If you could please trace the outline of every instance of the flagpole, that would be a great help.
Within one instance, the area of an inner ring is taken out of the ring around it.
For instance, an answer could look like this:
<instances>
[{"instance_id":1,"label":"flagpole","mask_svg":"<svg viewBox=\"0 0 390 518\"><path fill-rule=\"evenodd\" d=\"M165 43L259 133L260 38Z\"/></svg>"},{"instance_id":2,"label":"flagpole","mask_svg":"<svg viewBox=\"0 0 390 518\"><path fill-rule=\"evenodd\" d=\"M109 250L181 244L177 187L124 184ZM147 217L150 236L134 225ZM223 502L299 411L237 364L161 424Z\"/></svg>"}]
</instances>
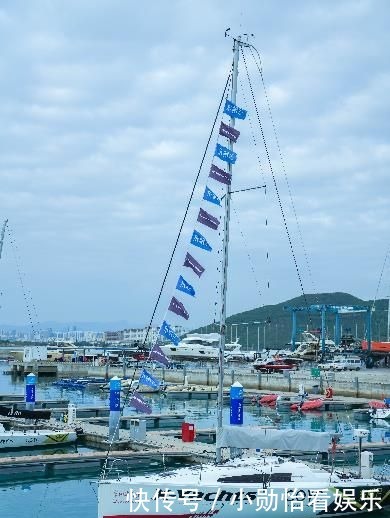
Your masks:
<instances>
[{"instance_id":1,"label":"flagpole","mask_svg":"<svg viewBox=\"0 0 390 518\"><path fill-rule=\"evenodd\" d=\"M219 361L218 396L217 402L218 414L217 424L218 430L221 430L223 425L223 394L224 372L224 357L226 337L226 306L227 284L228 254L229 232L230 210L230 186L226 185L225 206L224 234L223 249L224 247L222 274L221 304L220 323ZM236 104L238 67L239 52L241 41L241 35L236 39L234 39L233 54L232 89L231 90L231 102ZM221 447L217 447L216 452L216 462L220 463L222 459ZM235 119L231 116L230 121L230 127L235 127ZM231 176L232 173L232 164L228 162L228 171ZM229 139L229 149L233 152L233 141Z\"/></svg>"}]
</instances>

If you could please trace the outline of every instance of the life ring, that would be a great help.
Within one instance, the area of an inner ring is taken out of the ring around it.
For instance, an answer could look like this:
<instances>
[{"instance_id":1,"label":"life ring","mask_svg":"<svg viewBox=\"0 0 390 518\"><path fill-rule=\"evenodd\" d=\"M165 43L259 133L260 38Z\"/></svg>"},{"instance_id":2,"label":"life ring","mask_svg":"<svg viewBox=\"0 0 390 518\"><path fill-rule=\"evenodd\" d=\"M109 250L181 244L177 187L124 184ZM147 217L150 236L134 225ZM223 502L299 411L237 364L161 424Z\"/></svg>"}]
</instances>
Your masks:
<instances>
[{"instance_id":1,"label":"life ring","mask_svg":"<svg viewBox=\"0 0 390 518\"><path fill-rule=\"evenodd\" d=\"M332 387L327 387L325 391L325 398L328 399L332 399L333 397L333 391Z\"/></svg>"}]
</instances>

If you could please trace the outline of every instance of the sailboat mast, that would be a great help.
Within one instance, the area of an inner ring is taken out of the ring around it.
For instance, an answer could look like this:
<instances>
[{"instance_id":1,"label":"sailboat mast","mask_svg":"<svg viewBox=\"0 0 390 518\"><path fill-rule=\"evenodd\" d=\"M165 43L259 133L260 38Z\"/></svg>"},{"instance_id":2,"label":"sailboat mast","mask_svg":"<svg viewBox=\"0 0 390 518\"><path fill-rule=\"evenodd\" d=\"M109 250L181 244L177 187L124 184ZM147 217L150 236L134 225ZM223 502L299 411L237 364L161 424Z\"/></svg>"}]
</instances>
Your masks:
<instances>
[{"instance_id":1,"label":"sailboat mast","mask_svg":"<svg viewBox=\"0 0 390 518\"><path fill-rule=\"evenodd\" d=\"M227 287L228 254L229 234L230 210L230 186L227 184L225 199L225 213L223 246L224 250L223 256L222 275L221 303L220 324L219 364L218 393L217 407L218 415L217 425L220 430L223 424L223 394L224 372L224 357L226 337L226 309ZM234 40L233 53L233 60L232 83L230 100L236 105L239 52L241 41L241 36ZM216 459L217 463L221 462L221 448L217 447L216 454ZM230 117L230 126L235 127L235 119ZM232 175L232 164L228 164L228 172ZM233 142L229 141L229 149L233 151Z\"/></svg>"}]
</instances>

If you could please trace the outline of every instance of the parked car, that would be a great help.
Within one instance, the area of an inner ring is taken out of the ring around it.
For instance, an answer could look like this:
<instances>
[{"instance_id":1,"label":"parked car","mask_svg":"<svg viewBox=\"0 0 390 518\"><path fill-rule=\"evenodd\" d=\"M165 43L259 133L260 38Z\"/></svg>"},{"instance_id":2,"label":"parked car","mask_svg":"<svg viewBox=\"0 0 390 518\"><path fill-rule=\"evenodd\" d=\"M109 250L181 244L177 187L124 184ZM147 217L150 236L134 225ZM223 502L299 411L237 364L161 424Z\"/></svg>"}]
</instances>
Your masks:
<instances>
[{"instance_id":1,"label":"parked car","mask_svg":"<svg viewBox=\"0 0 390 518\"><path fill-rule=\"evenodd\" d=\"M352 357L344 357L336 358L332 361L317 365L322 370L340 371L353 370L359 371L362 367L362 362L360 358L356 356Z\"/></svg>"},{"instance_id":2,"label":"parked car","mask_svg":"<svg viewBox=\"0 0 390 518\"><path fill-rule=\"evenodd\" d=\"M272 359L265 361L258 361L254 362L253 366L255 370L262 372L268 373L277 372L282 372L286 370L299 370L299 364L303 361L296 358L281 358L277 359Z\"/></svg>"}]
</instances>

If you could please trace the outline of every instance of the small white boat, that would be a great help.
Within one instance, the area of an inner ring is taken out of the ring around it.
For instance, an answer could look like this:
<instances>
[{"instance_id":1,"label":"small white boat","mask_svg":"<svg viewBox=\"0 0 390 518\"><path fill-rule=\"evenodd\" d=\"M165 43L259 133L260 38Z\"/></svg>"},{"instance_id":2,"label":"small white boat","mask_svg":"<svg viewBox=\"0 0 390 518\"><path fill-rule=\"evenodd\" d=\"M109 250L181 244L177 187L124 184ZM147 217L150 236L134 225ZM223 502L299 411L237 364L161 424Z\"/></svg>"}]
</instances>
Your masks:
<instances>
[{"instance_id":1,"label":"small white boat","mask_svg":"<svg viewBox=\"0 0 390 518\"><path fill-rule=\"evenodd\" d=\"M41 429L33 430L16 430L6 431L3 425L0 424L0 450L5 449L27 448L34 447L43 446L60 445L75 442L77 437L76 431L70 429L60 430Z\"/></svg>"},{"instance_id":2,"label":"small white boat","mask_svg":"<svg viewBox=\"0 0 390 518\"><path fill-rule=\"evenodd\" d=\"M121 390L124 391L131 389L136 389L140 393L158 393L164 388L165 384L162 383L158 388L156 388L144 385L140 386L138 380L125 379L121 379ZM110 383L106 383L99 386L100 390L110 390Z\"/></svg>"},{"instance_id":3,"label":"small white boat","mask_svg":"<svg viewBox=\"0 0 390 518\"><path fill-rule=\"evenodd\" d=\"M372 419L390 419L390 408L372 408L370 411L370 415Z\"/></svg>"}]
</instances>

